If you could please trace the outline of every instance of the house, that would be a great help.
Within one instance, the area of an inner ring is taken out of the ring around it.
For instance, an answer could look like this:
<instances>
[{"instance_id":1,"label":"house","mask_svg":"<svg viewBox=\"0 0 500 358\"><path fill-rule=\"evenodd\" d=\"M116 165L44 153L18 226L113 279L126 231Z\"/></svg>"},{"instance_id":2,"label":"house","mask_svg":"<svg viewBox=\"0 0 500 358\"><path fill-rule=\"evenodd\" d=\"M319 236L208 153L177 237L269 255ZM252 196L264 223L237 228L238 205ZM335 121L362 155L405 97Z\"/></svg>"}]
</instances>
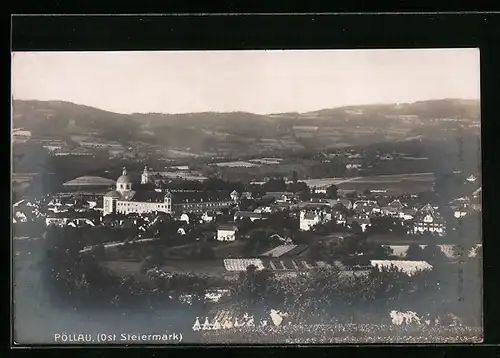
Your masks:
<instances>
[{"instance_id":1,"label":"house","mask_svg":"<svg viewBox=\"0 0 500 358\"><path fill-rule=\"evenodd\" d=\"M292 202L294 198L295 197L293 193L289 192L266 192L265 196L274 198L277 202Z\"/></svg>"},{"instance_id":2,"label":"house","mask_svg":"<svg viewBox=\"0 0 500 358\"><path fill-rule=\"evenodd\" d=\"M24 213L20 211L16 211L14 217L17 223L18 222L27 222L27 217Z\"/></svg>"},{"instance_id":3,"label":"house","mask_svg":"<svg viewBox=\"0 0 500 358\"><path fill-rule=\"evenodd\" d=\"M263 219L263 215L260 213L244 211L239 211L235 213L234 217L234 221L236 221L245 218L249 218L253 223L256 219L257 220Z\"/></svg>"},{"instance_id":4,"label":"house","mask_svg":"<svg viewBox=\"0 0 500 358\"><path fill-rule=\"evenodd\" d=\"M202 215L201 220L203 222L208 223L212 222L216 220L217 215L216 213L212 211L213 212L206 212Z\"/></svg>"},{"instance_id":5,"label":"house","mask_svg":"<svg viewBox=\"0 0 500 358\"><path fill-rule=\"evenodd\" d=\"M240 197L239 193L235 190L234 190L230 193L230 197L232 201L236 202L238 201Z\"/></svg>"},{"instance_id":6,"label":"house","mask_svg":"<svg viewBox=\"0 0 500 358\"><path fill-rule=\"evenodd\" d=\"M345 225L346 223L346 216L342 211L338 210L333 210L331 214L334 219L336 220L337 224L341 225Z\"/></svg>"},{"instance_id":7,"label":"house","mask_svg":"<svg viewBox=\"0 0 500 358\"><path fill-rule=\"evenodd\" d=\"M77 227L86 226L95 226L95 223L91 220L87 218L77 218L73 219L69 219L66 223L67 226Z\"/></svg>"},{"instance_id":8,"label":"house","mask_svg":"<svg viewBox=\"0 0 500 358\"><path fill-rule=\"evenodd\" d=\"M373 214L380 213L381 211L380 207L377 201L369 200L357 200L353 205L353 209L355 213L365 213L370 215Z\"/></svg>"},{"instance_id":9,"label":"house","mask_svg":"<svg viewBox=\"0 0 500 358\"><path fill-rule=\"evenodd\" d=\"M468 213L468 205L465 203L463 203L459 205L453 207L454 211L454 217L458 219L459 218L466 216Z\"/></svg>"},{"instance_id":10,"label":"house","mask_svg":"<svg viewBox=\"0 0 500 358\"><path fill-rule=\"evenodd\" d=\"M353 217L346 219L346 223L349 228L352 228L352 223L357 223L361 228L362 232L365 232L367 229L371 224L370 218L365 214L366 215L356 215Z\"/></svg>"},{"instance_id":11,"label":"house","mask_svg":"<svg viewBox=\"0 0 500 358\"><path fill-rule=\"evenodd\" d=\"M401 202L400 200L394 200L386 206L381 208L380 209L380 213L385 216L390 216L399 217L405 207Z\"/></svg>"},{"instance_id":12,"label":"house","mask_svg":"<svg viewBox=\"0 0 500 358\"><path fill-rule=\"evenodd\" d=\"M186 232L184 228L180 227L177 231L177 234L184 235L186 235Z\"/></svg>"},{"instance_id":13,"label":"house","mask_svg":"<svg viewBox=\"0 0 500 358\"><path fill-rule=\"evenodd\" d=\"M465 179L469 182L475 182L477 179L478 178L473 175L471 175L467 178Z\"/></svg>"},{"instance_id":14,"label":"house","mask_svg":"<svg viewBox=\"0 0 500 358\"><path fill-rule=\"evenodd\" d=\"M352 207L352 202L348 199L338 199L318 198L312 198L307 202L303 203L299 203L299 206L307 206L316 204L320 204L324 206L327 206L334 207L338 205L342 205L343 206L347 209L351 209Z\"/></svg>"},{"instance_id":15,"label":"house","mask_svg":"<svg viewBox=\"0 0 500 358\"><path fill-rule=\"evenodd\" d=\"M332 217L331 213L327 213L324 211L319 211L317 210L313 211L309 211L301 210L299 218L300 222L299 226L301 231L310 231L313 226L330 221Z\"/></svg>"},{"instance_id":16,"label":"house","mask_svg":"<svg viewBox=\"0 0 500 358\"><path fill-rule=\"evenodd\" d=\"M474 198L477 198L481 196L482 192L482 187L479 188L472 193L474 194L472 194Z\"/></svg>"},{"instance_id":17,"label":"house","mask_svg":"<svg viewBox=\"0 0 500 358\"><path fill-rule=\"evenodd\" d=\"M297 204L297 207L302 209L305 210L311 211L316 210L325 210L331 208L331 205L324 199L311 198L310 201L306 202L302 202Z\"/></svg>"},{"instance_id":18,"label":"house","mask_svg":"<svg viewBox=\"0 0 500 358\"><path fill-rule=\"evenodd\" d=\"M405 221L412 220L413 220L417 212L417 209L413 208L406 208L399 212L398 218L399 218Z\"/></svg>"},{"instance_id":19,"label":"house","mask_svg":"<svg viewBox=\"0 0 500 358\"><path fill-rule=\"evenodd\" d=\"M66 226L78 227L86 225L92 226L96 226L95 225L94 221L88 218L83 218L75 217L77 218L63 217L47 217L46 220L46 226L54 225L59 227Z\"/></svg>"},{"instance_id":20,"label":"house","mask_svg":"<svg viewBox=\"0 0 500 358\"><path fill-rule=\"evenodd\" d=\"M294 206L294 204L290 203L277 203L275 204L271 204L270 209L271 209L271 213L276 212L288 210L291 210Z\"/></svg>"},{"instance_id":21,"label":"house","mask_svg":"<svg viewBox=\"0 0 500 358\"><path fill-rule=\"evenodd\" d=\"M257 208L252 212L257 213L272 213L273 211L271 206L262 206Z\"/></svg>"},{"instance_id":22,"label":"house","mask_svg":"<svg viewBox=\"0 0 500 358\"><path fill-rule=\"evenodd\" d=\"M418 234L428 233L435 234L442 236L445 234L445 222L437 210L429 204L427 204L418 211L415 216L413 228L413 233Z\"/></svg>"},{"instance_id":23,"label":"house","mask_svg":"<svg viewBox=\"0 0 500 358\"><path fill-rule=\"evenodd\" d=\"M234 225L220 225L217 229L217 240L220 241L234 241L236 238L237 227Z\"/></svg>"},{"instance_id":24,"label":"house","mask_svg":"<svg viewBox=\"0 0 500 358\"><path fill-rule=\"evenodd\" d=\"M326 194L327 192L327 188L325 187L317 187L313 188L313 193L316 194Z\"/></svg>"},{"instance_id":25,"label":"house","mask_svg":"<svg viewBox=\"0 0 500 358\"><path fill-rule=\"evenodd\" d=\"M254 199L252 193L250 192L243 192L240 198L240 200L241 200L245 199L250 200Z\"/></svg>"},{"instance_id":26,"label":"house","mask_svg":"<svg viewBox=\"0 0 500 358\"><path fill-rule=\"evenodd\" d=\"M361 164L353 163L349 163L347 164L346 165L346 169L359 169L363 166Z\"/></svg>"}]
</instances>

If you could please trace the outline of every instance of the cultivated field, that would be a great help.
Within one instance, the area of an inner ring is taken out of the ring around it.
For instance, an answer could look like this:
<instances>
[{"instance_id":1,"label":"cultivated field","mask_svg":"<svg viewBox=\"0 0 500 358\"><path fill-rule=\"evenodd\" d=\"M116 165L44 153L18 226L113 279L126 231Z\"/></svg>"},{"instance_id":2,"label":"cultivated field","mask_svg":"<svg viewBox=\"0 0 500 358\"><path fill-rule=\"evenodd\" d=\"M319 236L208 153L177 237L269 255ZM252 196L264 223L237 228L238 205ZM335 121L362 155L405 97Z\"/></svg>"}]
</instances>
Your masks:
<instances>
[{"instance_id":1,"label":"cultivated field","mask_svg":"<svg viewBox=\"0 0 500 358\"><path fill-rule=\"evenodd\" d=\"M356 179L341 182L337 185L339 189L346 190L374 190L387 191L387 195L395 195L405 193L417 193L432 190L434 183L434 177L432 173L417 173L415 174L389 175L374 176L355 178Z\"/></svg>"}]
</instances>

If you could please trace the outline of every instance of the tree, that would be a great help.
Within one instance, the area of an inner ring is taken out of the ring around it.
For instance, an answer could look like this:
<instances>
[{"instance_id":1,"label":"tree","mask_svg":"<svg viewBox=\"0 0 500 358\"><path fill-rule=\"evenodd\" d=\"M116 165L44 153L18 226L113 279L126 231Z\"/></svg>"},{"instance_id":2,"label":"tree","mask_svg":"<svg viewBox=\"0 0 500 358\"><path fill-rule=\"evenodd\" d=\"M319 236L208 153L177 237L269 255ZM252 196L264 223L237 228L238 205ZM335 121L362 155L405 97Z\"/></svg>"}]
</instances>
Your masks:
<instances>
[{"instance_id":1,"label":"tree","mask_svg":"<svg viewBox=\"0 0 500 358\"><path fill-rule=\"evenodd\" d=\"M357 221L354 221L350 224L351 228L351 232L355 234L361 234L363 231L361 226Z\"/></svg>"},{"instance_id":2,"label":"tree","mask_svg":"<svg viewBox=\"0 0 500 358\"><path fill-rule=\"evenodd\" d=\"M250 218L248 217L244 217L238 220L238 222L239 232L245 232L253 228L253 224Z\"/></svg>"},{"instance_id":3,"label":"tree","mask_svg":"<svg viewBox=\"0 0 500 358\"><path fill-rule=\"evenodd\" d=\"M342 231L342 229L340 225L338 225L335 219L333 219L323 223L318 223L311 229L315 232L319 234L325 234L338 232Z\"/></svg>"},{"instance_id":4,"label":"tree","mask_svg":"<svg viewBox=\"0 0 500 358\"><path fill-rule=\"evenodd\" d=\"M303 182L299 182L295 183L291 183L287 184L287 191L294 193L299 193L303 191L308 189L307 184Z\"/></svg>"},{"instance_id":5,"label":"tree","mask_svg":"<svg viewBox=\"0 0 500 358\"><path fill-rule=\"evenodd\" d=\"M296 184L298 180L298 174L296 170L295 169L292 173L292 180L294 184Z\"/></svg>"},{"instance_id":6,"label":"tree","mask_svg":"<svg viewBox=\"0 0 500 358\"><path fill-rule=\"evenodd\" d=\"M336 185L331 185L327 188L327 192L326 194L329 199L337 199L338 197L338 189Z\"/></svg>"},{"instance_id":7,"label":"tree","mask_svg":"<svg viewBox=\"0 0 500 358\"><path fill-rule=\"evenodd\" d=\"M434 263L444 262L447 258L446 256L441 249L441 248L434 244L429 244L427 245L426 245L422 252L423 258L426 261Z\"/></svg>"},{"instance_id":8,"label":"tree","mask_svg":"<svg viewBox=\"0 0 500 358\"><path fill-rule=\"evenodd\" d=\"M376 258L379 259L385 259L390 257L393 253L393 251L390 246L385 245L383 246L378 244L374 246L371 254Z\"/></svg>"},{"instance_id":9,"label":"tree","mask_svg":"<svg viewBox=\"0 0 500 358\"><path fill-rule=\"evenodd\" d=\"M424 259L423 258L423 251L421 247L419 245L415 244L410 244L412 245L409 245L406 255L406 258L410 260L416 260L416 261Z\"/></svg>"},{"instance_id":10,"label":"tree","mask_svg":"<svg viewBox=\"0 0 500 358\"><path fill-rule=\"evenodd\" d=\"M300 200L305 201L309 201L311 197L311 193L309 187L305 186L307 187L303 189L302 190L299 194Z\"/></svg>"},{"instance_id":11,"label":"tree","mask_svg":"<svg viewBox=\"0 0 500 358\"><path fill-rule=\"evenodd\" d=\"M286 190L286 184L283 178L273 178L264 184L264 188L266 191L273 192L282 192Z\"/></svg>"},{"instance_id":12,"label":"tree","mask_svg":"<svg viewBox=\"0 0 500 358\"><path fill-rule=\"evenodd\" d=\"M328 242L322 245L318 245L319 251L322 252L323 256L329 259L345 258L351 256L358 254L363 252L363 248L366 244L366 237L360 236L349 236L337 241Z\"/></svg>"},{"instance_id":13,"label":"tree","mask_svg":"<svg viewBox=\"0 0 500 358\"><path fill-rule=\"evenodd\" d=\"M258 270L256 266L250 264L245 271L240 274L240 282L237 293L240 298L251 304L255 304L259 301L268 301L271 294L274 290L272 283L274 276L272 272L266 269L262 270Z\"/></svg>"}]
</instances>

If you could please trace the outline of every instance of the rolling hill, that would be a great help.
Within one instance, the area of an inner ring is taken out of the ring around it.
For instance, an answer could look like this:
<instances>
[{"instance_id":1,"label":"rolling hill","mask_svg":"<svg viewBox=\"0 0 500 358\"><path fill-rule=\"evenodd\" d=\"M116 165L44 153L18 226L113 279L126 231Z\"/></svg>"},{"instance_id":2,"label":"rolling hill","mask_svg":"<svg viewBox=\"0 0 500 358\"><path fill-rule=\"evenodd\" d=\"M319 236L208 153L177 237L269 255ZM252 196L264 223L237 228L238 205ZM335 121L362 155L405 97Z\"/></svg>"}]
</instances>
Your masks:
<instances>
[{"instance_id":1,"label":"rolling hill","mask_svg":"<svg viewBox=\"0 0 500 358\"><path fill-rule=\"evenodd\" d=\"M461 118L475 120L480 118L480 104L479 100L463 99L441 99L437 100L419 101L412 103L363 105L359 106L348 106L303 113L302 116L319 118L332 117L361 116L365 117L372 116L416 116L423 120L441 118Z\"/></svg>"},{"instance_id":2,"label":"rolling hill","mask_svg":"<svg viewBox=\"0 0 500 358\"><path fill-rule=\"evenodd\" d=\"M477 121L480 116L479 100L444 99L403 104L388 104L340 107L304 113L289 113L262 115L245 112L232 112L228 113L212 112L177 114L145 113L121 114L63 101L35 101L13 100L13 125L31 131L34 137L50 137L63 139L73 135L90 135L121 142L138 141L177 147L189 147L200 151L213 149L228 143L251 145L260 141L272 140L282 143L293 143L309 148L331 146L337 143L358 144L398 140L402 139L436 119L461 118L465 121ZM300 126L312 126L319 126L315 133L300 133Z\"/></svg>"}]
</instances>

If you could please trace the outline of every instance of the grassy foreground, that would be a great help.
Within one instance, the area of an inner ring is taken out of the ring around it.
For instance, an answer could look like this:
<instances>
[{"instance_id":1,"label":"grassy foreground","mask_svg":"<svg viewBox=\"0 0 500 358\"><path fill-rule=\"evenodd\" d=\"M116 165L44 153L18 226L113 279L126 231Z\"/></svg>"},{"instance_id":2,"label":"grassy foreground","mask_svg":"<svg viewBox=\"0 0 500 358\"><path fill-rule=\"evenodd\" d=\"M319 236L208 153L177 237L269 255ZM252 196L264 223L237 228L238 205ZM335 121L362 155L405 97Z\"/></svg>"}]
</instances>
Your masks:
<instances>
[{"instance_id":1,"label":"grassy foreground","mask_svg":"<svg viewBox=\"0 0 500 358\"><path fill-rule=\"evenodd\" d=\"M236 329L200 332L202 343L208 344L212 343L239 344L328 344L393 343L474 343L481 343L483 339L483 331L481 327L474 327L458 326L454 327L444 326L397 326L366 324L334 324L332 325L294 325L279 327L248 327Z\"/></svg>"}]
</instances>

